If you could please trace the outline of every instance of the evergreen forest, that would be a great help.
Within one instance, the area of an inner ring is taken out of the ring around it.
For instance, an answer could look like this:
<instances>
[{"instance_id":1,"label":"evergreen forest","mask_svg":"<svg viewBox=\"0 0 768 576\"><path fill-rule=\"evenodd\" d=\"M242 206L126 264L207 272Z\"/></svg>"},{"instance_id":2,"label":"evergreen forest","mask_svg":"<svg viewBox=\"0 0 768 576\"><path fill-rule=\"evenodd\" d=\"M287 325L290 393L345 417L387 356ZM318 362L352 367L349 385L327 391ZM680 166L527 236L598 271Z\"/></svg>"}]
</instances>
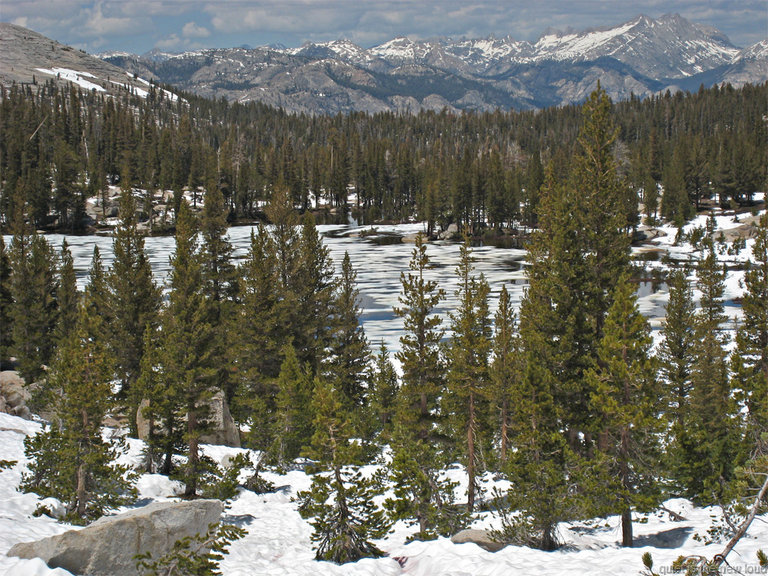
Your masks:
<instances>
[{"instance_id":1,"label":"evergreen forest","mask_svg":"<svg viewBox=\"0 0 768 576\"><path fill-rule=\"evenodd\" d=\"M134 497L131 472L113 463L121 442L103 438L100 427L107 416L122 418L132 437L142 427L146 441L144 470L173 476L184 485L184 497L232 497L238 471L219 469L200 449L210 429L212 399L223 399L241 429L241 441L260 455L258 462L238 462L252 473L247 488L269 490L259 471L303 465L312 476L312 487L299 495L299 511L313 525L317 558L341 563L383 554L374 543L399 519L411 525L414 540L448 536L467 526L478 511L494 509L501 517L497 540L549 550L559 547L558 522L619 514L623 546L633 546L633 512L654 510L672 496L725 507L724 534L735 534L753 502L764 512L768 464L768 215L759 218L744 281L743 319L734 330L725 327L722 243L707 229L700 234L701 257L692 267L668 272L669 300L661 344L654 348L648 323L638 309L630 247L640 223L672 222L679 226L710 206L749 207L768 182L768 86L721 87L613 103L599 86L582 105L538 111L452 114L296 116L261 105L206 101L187 94L173 102L154 89L147 98L111 98L47 84L2 89L0 105L0 223L12 240L0 244L0 363L19 370L33 396L33 408L52 424L26 444L32 463L23 487L65 501L69 520L86 523ZM415 241L394 314L404 323L397 353L368 341L361 327L356 271L346 256L337 274L316 227L319 221L346 221L350 216L366 223L417 220L429 223ZM69 248L50 245L43 231L85 231L96 224L86 216L86 199L103 196L110 185L121 188L111 267L94 250L86 290L78 291ZM488 283L473 267L473 241L501 235L516 237L528 252L528 289L518 311L503 288L492 316ZM463 244L456 270L458 304L445 323L435 311L446 293L423 273L430 267L429 239L453 223ZM156 284L143 247L146 233L173 233L176 242L166 286ZM256 221L247 256L236 262L227 235L228 225ZM153 202L170 190L172 216L152 230ZM510 491L485 494L478 479L487 472L509 480ZM469 487L461 500L443 471L459 462ZM381 465L373 477L361 471L373 461ZM391 495L378 507L375 494Z\"/></svg>"}]
</instances>

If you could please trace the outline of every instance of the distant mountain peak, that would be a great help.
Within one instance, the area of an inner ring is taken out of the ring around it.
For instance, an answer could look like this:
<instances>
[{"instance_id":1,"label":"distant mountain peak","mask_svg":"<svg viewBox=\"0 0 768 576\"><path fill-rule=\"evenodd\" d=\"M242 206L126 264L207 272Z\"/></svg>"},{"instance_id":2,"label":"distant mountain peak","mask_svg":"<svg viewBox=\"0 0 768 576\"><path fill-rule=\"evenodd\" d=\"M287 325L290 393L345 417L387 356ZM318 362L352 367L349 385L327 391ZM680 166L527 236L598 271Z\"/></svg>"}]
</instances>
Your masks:
<instances>
[{"instance_id":1,"label":"distant mountain peak","mask_svg":"<svg viewBox=\"0 0 768 576\"><path fill-rule=\"evenodd\" d=\"M144 77L208 97L243 101L256 100L291 111L314 114L358 111L489 110L500 108L527 109L581 102L599 81L614 100L648 96L668 90L697 90L700 85L758 83L768 81L768 39L741 51L716 29L689 22L677 14L666 14L656 19L641 14L620 25L582 30L547 30L536 42L520 41L512 37L456 38L442 37L421 39L399 36L368 49L344 38L292 48L276 45L253 48L208 49L177 54L154 50L142 56L114 53L102 55L106 61L139 76L134 80L122 71L111 73L134 82L140 91ZM12 38L37 38L33 43L18 41L15 46L0 44L0 74L15 67L6 63L23 49L56 43L32 32L6 25L0 32ZM100 75L89 68L67 63L67 58L88 56L70 48L61 48L62 61L47 59L31 67L49 70L57 68ZM60 76L85 84L90 77L66 73Z\"/></svg>"}]
</instances>

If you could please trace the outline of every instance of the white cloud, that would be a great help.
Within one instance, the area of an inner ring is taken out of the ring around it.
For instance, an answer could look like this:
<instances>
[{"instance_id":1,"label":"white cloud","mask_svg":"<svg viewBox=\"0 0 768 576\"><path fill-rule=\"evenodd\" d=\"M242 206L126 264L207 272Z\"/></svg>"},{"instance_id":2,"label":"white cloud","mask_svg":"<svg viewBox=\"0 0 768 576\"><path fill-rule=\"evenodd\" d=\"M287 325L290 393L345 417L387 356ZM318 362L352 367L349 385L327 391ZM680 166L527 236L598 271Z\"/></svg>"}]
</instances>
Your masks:
<instances>
[{"instance_id":1,"label":"white cloud","mask_svg":"<svg viewBox=\"0 0 768 576\"><path fill-rule=\"evenodd\" d=\"M182 35L186 38L206 38L210 36L210 31L206 28L202 26L198 26L195 22L188 22L183 26L182 31Z\"/></svg>"},{"instance_id":2,"label":"white cloud","mask_svg":"<svg viewBox=\"0 0 768 576\"><path fill-rule=\"evenodd\" d=\"M104 14L104 2L98 2L90 9L85 9L85 13L87 17L85 24L85 32L93 36L101 37L111 35L128 35L144 28L148 23L146 19L141 17L133 17L109 15Z\"/></svg>"},{"instance_id":3,"label":"white cloud","mask_svg":"<svg viewBox=\"0 0 768 576\"><path fill-rule=\"evenodd\" d=\"M714 26L729 36L736 45L747 46L766 37L766 0L636 0L630 3L611 0L573 0L563 2L516 0L135 0L0 0L2 19L26 26L62 42L88 48L101 44L116 49L144 50L154 44L180 47L192 46L193 42L222 47L245 42L255 45L277 41L296 46L307 40L318 41L348 38L366 47L402 35L420 38L439 36L511 36L519 40L535 40L548 28L581 30L586 28L618 25L642 13L654 17L677 12L690 21Z\"/></svg>"},{"instance_id":4,"label":"white cloud","mask_svg":"<svg viewBox=\"0 0 768 576\"><path fill-rule=\"evenodd\" d=\"M174 33L160 40L155 44L155 48L163 50L170 50L179 49L182 45L182 41L177 34Z\"/></svg>"}]
</instances>

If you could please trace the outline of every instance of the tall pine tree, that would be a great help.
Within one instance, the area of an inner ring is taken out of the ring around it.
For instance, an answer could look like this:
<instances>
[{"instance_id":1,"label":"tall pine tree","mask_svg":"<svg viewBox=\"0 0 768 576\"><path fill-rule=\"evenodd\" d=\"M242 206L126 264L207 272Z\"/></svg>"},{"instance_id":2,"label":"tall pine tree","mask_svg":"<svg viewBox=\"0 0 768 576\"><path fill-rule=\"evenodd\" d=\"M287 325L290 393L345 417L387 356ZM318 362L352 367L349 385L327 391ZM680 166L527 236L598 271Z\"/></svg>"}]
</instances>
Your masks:
<instances>
[{"instance_id":1,"label":"tall pine tree","mask_svg":"<svg viewBox=\"0 0 768 576\"><path fill-rule=\"evenodd\" d=\"M362 409L367 407L366 384L370 353L367 340L360 322L359 293L356 284L357 273L352 266L349 254L345 253L341 267L341 275L332 301L333 321L332 333L324 369L327 376L341 393L348 407L358 415L362 415Z\"/></svg>"},{"instance_id":2,"label":"tall pine tree","mask_svg":"<svg viewBox=\"0 0 768 576\"><path fill-rule=\"evenodd\" d=\"M423 235L418 234L407 273L401 273L402 292L399 298L401 306L394 309L396 315L404 319L404 333L400 339L401 348L396 357L401 363L403 372L402 383L396 409L396 420L392 440L393 458L389 465L389 475L392 482L395 497L385 503L393 519L403 519L417 524L419 529L414 538L425 539L447 534L461 525L462 517L453 507L453 489L455 485L440 478L440 472L447 462L446 454L436 436L438 416L438 400L444 388L440 341L442 337L441 319L433 310L444 299L444 293L433 280L428 280L425 275L430 263Z\"/></svg>"},{"instance_id":3,"label":"tall pine tree","mask_svg":"<svg viewBox=\"0 0 768 576\"><path fill-rule=\"evenodd\" d=\"M692 288L687 276L687 270L684 268L671 272L668 278L669 288L669 297L663 329L663 338L658 351L659 371L664 387L665 413L670 433L670 441L665 452L670 475L679 491L685 483L683 469L678 464L686 459L690 446L687 427L691 416L691 396L695 338L695 307Z\"/></svg>"},{"instance_id":4,"label":"tall pine tree","mask_svg":"<svg viewBox=\"0 0 768 576\"><path fill-rule=\"evenodd\" d=\"M132 430L135 432L136 409L142 399L131 393L131 388L139 376L142 357L144 353L144 333L147 325L156 325L160 301L160 293L152 278L151 268L144 250L144 239L137 226L136 207L131 191L128 187L122 191L120 199L120 221L114 232L113 242L114 260L106 279L108 290L110 346L116 365L116 375L121 383L120 395L127 402Z\"/></svg>"},{"instance_id":5,"label":"tall pine tree","mask_svg":"<svg viewBox=\"0 0 768 576\"><path fill-rule=\"evenodd\" d=\"M656 481L660 453L658 439L661 431L659 390L656 379L656 366L650 353L652 344L649 325L638 309L634 287L625 274L616 287L613 302L606 318L604 334L599 344L596 366L587 374L593 389L592 402L598 415L599 450L605 456L604 467L608 482L598 488L604 495L608 485L608 507L621 514L622 545L633 546L632 509L649 510L658 503L660 496Z\"/></svg>"},{"instance_id":6,"label":"tall pine tree","mask_svg":"<svg viewBox=\"0 0 768 576\"><path fill-rule=\"evenodd\" d=\"M57 295L58 309L58 321L56 329L56 339L60 342L67 338L73 331L77 322L78 310L79 296L77 289L73 258L65 239L62 244L61 252L59 262L59 274Z\"/></svg>"},{"instance_id":7,"label":"tall pine tree","mask_svg":"<svg viewBox=\"0 0 768 576\"><path fill-rule=\"evenodd\" d=\"M200 477L202 473L199 445L200 437L207 431L208 401L217 390L217 375L216 336L214 310L210 300L205 294L202 279L202 259L196 239L197 229L191 212L186 204L182 203L176 227L176 247L171 259L170 290L168 307L163 311L162 324L162 344L161 361L168 394L176 400L186 421L184 439L187 445L187 461L180 475L185 484L185 496L194 497L197 493Z\"/></svg>"},{"instance_id":8,"label":"tall pine tree","mask_svg":"<svg viewBox=\"0 0 768 576\"><path fill-rule=\"evenodd\" d=\"M102 438L101 424L111 405L111 370L108 360L108 353L102 341L96 337L89 306L80 305L78 320L71 337L61 342L51 375L51 388L57 399L53 404L56 421L49 429L27 440L24 447L27 455L33 459L29 473L24 479L23 488L43 496L53 496L66 503L68 519L76 523L87 523L101 516L108 510L130 502L135 496L126 468L115 464L119 446Z\"/></svg>"},{"instance_id":9,"label":"tall pine tree","mask_svg":"<svg viewBox=\"0 0 768 576\"><path fill-rule=\"evenodd\" d=\"M46 239L42 236L34 233L30 235L25 229L16 231L10 248L11 274L10 291L13 301L10 313L13 341L11 352L17 359L19 373L30 384L44 377L46 366L50 365L55 350L55 330L58 318L57 293L58 288L56 256Z\"/></svg>"},{"instance_id":10,"label":"tall pine tree","mask_svg":"<svg viewBox=\"0 0 768 576\"><path fill-rule=\"evenodd\" d=\"M510 419L512 411L512 392L514 384L521 376L520 371L520 340L516 331L514 311L512 307L509 292L504 284L500 293L497 311L495 317L492 353L493 358L490 368L490 374L496 406L498 411L498 431L499 461L502 468L504 467L510 447Z\"/></svg>"},{"instance_id":11,"label":"tall pine tree","mask_svg":"<svg viewBox=\"0 0 768 576\"><path fill-rule=\"evenodd\" d=\"M736 333L736 351L733 358L733 369L738 387L742 390L744 405L747 411L747 451L768 454L768 372L768 215L764 215L760 218L757 228L749 268L745 273L744 282L745 291L742 301L742 307L744 318Z\"/></svg>"},{"instance_id":12,"label":"tall pine tree","mask_svg":"<svg viewBox=\"0 0 768 576\"><path fill-rule=\"evenodd\" d=\"M475 499L478 493L477 478L479 465L482 461L482 449L488 434L488 401L490 394L490 381L488 371L488 358L491 346L491 330L488 306L489 286L483 275L474 276L471 252L468 236L460 249L460 261L456 271L459 280L457 292L458 309L450 314L453 334L450 342L448 354L448 383L444 403L448 408L446 416L455 439L463 446L461 451L465 462L468 476L467 509L470 514L474 511Z\"/></svg>"},{"instance_id":13,"label":"tall pine tree","mask_svg":"<svg viewBox=\"0 0 768 576\"><path fill-rule=\"evenodd\" d=\"M9 255L3 238L0 234L0 370L10 359L9 349L12 343L12 333L13 335L11 314L13 301L11 290L11 267Z\"/></svg>"},{"instance_id":14,"label":"tall pine tree","mask_svg":"<svg viewBox=\"0 0 768 576\"><path fill-rule=\"evenodd\" d=\"M708 236L703 242L704 250L697 271L697 287L701 294L699 309L696 315L694 357L691 376L691 417L683 432L681 444L686 446L683 459L679 467L687 496L698 502L711 504L720 501L737 465L738 432L737 407L731 391L726 349L727 337L722 329L725 319L723 312L723 299L725 270L718 261L715 244Z\"/></svg>"}]
</instances>

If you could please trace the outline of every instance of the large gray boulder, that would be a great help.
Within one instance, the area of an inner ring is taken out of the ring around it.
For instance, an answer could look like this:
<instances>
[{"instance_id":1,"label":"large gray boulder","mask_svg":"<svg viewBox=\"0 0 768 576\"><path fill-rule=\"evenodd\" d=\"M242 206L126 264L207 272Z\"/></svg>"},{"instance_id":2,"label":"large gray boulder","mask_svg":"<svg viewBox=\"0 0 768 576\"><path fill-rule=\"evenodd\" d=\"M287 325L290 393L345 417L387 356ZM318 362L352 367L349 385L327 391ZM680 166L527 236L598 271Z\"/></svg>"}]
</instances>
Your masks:
<instances>
[{"instance_id":1,"label":"large gray boulder","mask_svg":"<svg viewBox=\"0 0 768 576\"><path fill-rule=\"evenodd\" d=\"M212 426L209 434L200 437L200 442L209 444L221 445L238 448L241 446L239 430L230 412L228 403L223 392L219 391L209 400L209 420Z\"/></svg>"},{"instance_id":2,"label":"large gray boulder","mask_svg":"<svg viewBox=\"0 0 768 576\"><path fill-rule=\"evenodd\" d=\"M492 539L488 531L479 529L465 529L452 536L451 541L456 544L467 543L473 543L490 552L495 552L504 548L506 544L497 541Z\"/></svg>"},{"instance_id":3,"label":"large gray boulder","mask_svg":"<svg viewBox=\"0 0 768 576\"><path fill-rule=\"evenodd\" d=\"M223 503L218 500L196 500L185 502L167 502L155 503L115 516L102 518L82 529L70 531L34 542L15 544L7 555L28 559L40 557L52 568L60 567L76 575L101 576L135 576L139 574L134 557L150 551L152 559L157 560L169 552L177 540L205 533L210 524L218 522L223 510Z\"/></svg>"},{"instance_id":4,"label":"large gray boulder","mask_svg":"<svg viewBox=\"0 0 768 576\"><path fill-rule=\"evenodd\" d=\"M0 411L27 419L31 419L31 414L27 404L31 396L25 385L24 379L15 371L8 370L0 372Z\"/></svg>"},{"instance_id":5,"label":"large gray boulder","mask_svg":"<svg viewBox=\"0 0 768 576\"><path fill-rule=\"evenodd\" d=\"M241 446L239 429L232 416L224 393L220 391L215 394L208 402L209 413L208 418L210 426L210 432L199 439L201 443L226 446L239 448ZM150 423L144 415L144 409L149 406L149 400L142 400L137 412L137 428L139 440L148 440L150 429Z\"/></svg>"}]
</instances>

